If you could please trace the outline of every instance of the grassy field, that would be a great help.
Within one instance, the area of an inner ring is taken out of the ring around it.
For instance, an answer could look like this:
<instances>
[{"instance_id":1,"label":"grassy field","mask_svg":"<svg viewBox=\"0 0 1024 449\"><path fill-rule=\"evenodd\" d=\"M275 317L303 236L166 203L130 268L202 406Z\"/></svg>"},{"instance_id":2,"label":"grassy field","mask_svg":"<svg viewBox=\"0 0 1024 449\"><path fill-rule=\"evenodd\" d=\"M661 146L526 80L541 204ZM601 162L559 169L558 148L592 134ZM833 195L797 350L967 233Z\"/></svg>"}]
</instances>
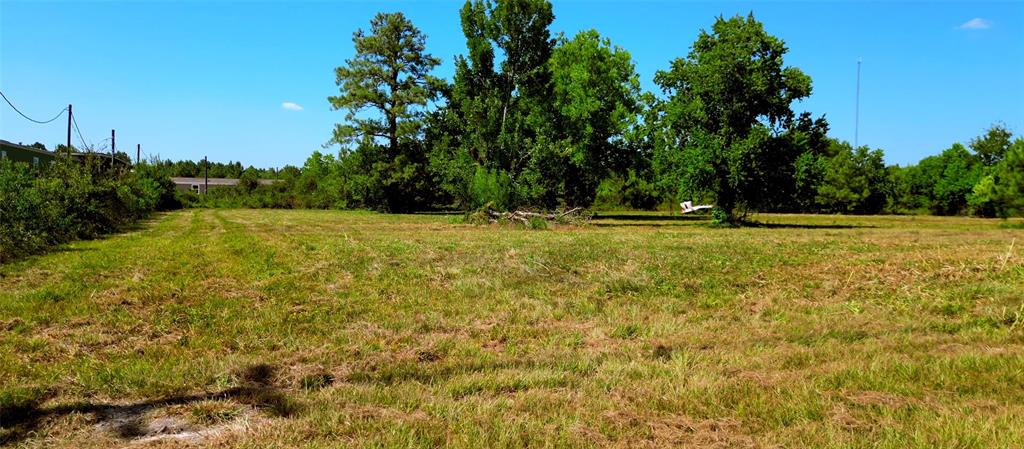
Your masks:
<instances>
[{"instance_id":1,"label":"grassy field","mask_svg":"<svg viewBox=\"0 0 1024 449\"><path fill-rule=\"evenodd\" d=\"M185 444L232 447L958 447L1024 447L1024 231L994 220L920 217L760 216L762 228L715 229L705 221L652 214L599 216L590 226L536 231L506 227L465 225L443 215L392 216L353 212L244 210L188 210L160 216L138 230L97 241L74 243L61 251L0 267L0 442L27 447L174 447Z\"/></svg>"}]
</instances>

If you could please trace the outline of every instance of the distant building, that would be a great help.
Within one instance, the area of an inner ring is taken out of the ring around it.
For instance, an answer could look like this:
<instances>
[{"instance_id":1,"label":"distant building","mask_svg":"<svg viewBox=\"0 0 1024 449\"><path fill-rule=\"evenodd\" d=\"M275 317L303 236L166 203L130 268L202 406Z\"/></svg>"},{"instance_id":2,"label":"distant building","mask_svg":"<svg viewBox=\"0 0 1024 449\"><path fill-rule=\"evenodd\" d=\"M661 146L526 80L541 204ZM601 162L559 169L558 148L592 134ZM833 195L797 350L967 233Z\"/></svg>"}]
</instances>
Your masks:
<instances>
[{"instance_id":1,"label":"distant building","mask_svg":"<svg viewBox=\"0 0 1024 449\"><path fill-rule=\"evenodd\" d=\"M4 140L0 140L0 160L12 160L18 162L25 162L37 166L43 164L50 164L57 158L54 153L34 147L17 144Z\"/></svg>"},{"instance_id":2,"label":"distant building","mask_svg":"<svg viewBox=\"0 0 1024 449\"><path fill-rule=\"evenodd\" d=\"M207 180L210 188L219 187L237 186L240 180L236 178L214 178L194 177L172 177L171 180L175 184L177 189L181 191L191 191L200 194L206 193ZM273 179L260 179L257 181L259 185L270 185L278 181Z\"/></svg>"},{"instance_id":3,"label":"distant building","mask_svg":"<svg viewBox=\"0 0 1024 449\"><path fill-rule=\"evenodd\" d=\"M51 164L59 157L66 157L66 152L57 153L41 149L34 147L17 144L4 140L0 140L0 160L6 159L18 162L23 162L38 166L42 164ZM99 164L103 166L107 166L112 162L109 154L93 152L72 152L70 156L74 160L82 162L92 157ZM113 160L114 164L127 167L131 167L131 162L126 160L120 156L116 156Z\"/></svg>"}]
</instances>

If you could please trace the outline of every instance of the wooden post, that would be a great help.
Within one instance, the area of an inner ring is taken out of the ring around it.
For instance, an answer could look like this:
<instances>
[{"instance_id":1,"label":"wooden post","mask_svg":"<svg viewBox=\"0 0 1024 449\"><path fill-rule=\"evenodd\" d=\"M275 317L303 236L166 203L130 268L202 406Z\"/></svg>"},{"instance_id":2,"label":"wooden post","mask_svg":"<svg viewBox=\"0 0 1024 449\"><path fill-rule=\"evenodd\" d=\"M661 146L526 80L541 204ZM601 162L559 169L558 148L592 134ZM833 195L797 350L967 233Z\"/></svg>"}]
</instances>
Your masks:
<instances>
[{"instance_id":1,"label":"wooden post","mask_svg":"<svg viewBox=\"0 0 1024 449\"><path fill-rule=\"evenodd\" d=\"M111 164L111 169L113 169L114 165L114 158L116 146L115 134L115 130L111 129L111 159L110 157Z\"/></svg>"},{"instance_id":2,"label":"wooden post","mask_svg":"<svg viewBox=\"0 0 1024 449\"><path fill-rule=\"evenodd\" d=\"M141 148L141 144L137 144L137 157L136 164L139 164L140 162Z\"/></svg>"}]
</instances>

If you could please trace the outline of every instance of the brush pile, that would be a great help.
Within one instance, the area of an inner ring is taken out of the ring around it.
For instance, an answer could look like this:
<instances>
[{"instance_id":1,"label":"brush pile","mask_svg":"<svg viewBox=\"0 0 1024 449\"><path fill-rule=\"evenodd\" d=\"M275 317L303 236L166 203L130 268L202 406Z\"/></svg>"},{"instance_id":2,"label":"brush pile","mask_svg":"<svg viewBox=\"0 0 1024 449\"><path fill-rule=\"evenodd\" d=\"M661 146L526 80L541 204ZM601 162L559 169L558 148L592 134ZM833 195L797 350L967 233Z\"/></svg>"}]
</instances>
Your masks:
<instances>
[{"instance_id":1,"label":"brush pile","mask_svg":"<svg viewBox=\"0 0 1024 449\"><path fill-rule=\"evenodd\" d=\"M532 228L546 228L548 224L564 224L577 225L586 223L591 219L592 214L579 207L551 213L544 213L527 210L499 211L491 209L488 205L470 214L468 221L478 223L507 223L518 224Z\"/></svg>"}]
</instances>

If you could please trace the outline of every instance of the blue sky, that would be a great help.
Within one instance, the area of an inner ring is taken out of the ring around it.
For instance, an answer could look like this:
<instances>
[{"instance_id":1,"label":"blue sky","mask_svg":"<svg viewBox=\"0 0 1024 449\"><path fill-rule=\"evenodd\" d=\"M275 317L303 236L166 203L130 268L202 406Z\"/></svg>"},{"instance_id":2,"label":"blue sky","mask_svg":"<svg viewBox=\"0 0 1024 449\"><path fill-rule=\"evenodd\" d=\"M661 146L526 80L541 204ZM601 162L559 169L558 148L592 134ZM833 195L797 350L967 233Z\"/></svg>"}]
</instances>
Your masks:
<instances>
[{"instance_id":1,"label":"blue sky","mask_svg":"<svg viewBox=\"0 0 1024 449\"><path fill-rule=\"evenodd\" d=\"M428 36L428 51L444 60L435 74L451 78L453 56L466 50L457 17L462 1L317 2L20 2L0 0L0 88L22 111L36 119L47 119L71 102L85 140L99 144L116 127L118 148L133 150L139 142L145 154L174 159L236 160L262 167L299 165L324 142L344 113L330 110L326 98L336 92L333 70L352 54L351 35L378 11L404 11ZM1017 134L1024 134L1024 2L782 2L556 1L554 30L571 34L593 27L632 54L645 89L654 90L652 75L686 52L701 28L709 28L715 16L754 13L771 33L784 39L791 50L786 61L812 76L815 93L795 108L827 115L834 137L853 141L856 61L863 57L860 129L860 143L885 150L887 163L907 164L977 135L992 123L1001 120ZM0 104L0 138L28 143L40 141L50 147L65 140L65 121L38 126L21 118L5 104ZM286 101L302 107L299 111L282 106Z\"/></svg>"}]
</instances>

